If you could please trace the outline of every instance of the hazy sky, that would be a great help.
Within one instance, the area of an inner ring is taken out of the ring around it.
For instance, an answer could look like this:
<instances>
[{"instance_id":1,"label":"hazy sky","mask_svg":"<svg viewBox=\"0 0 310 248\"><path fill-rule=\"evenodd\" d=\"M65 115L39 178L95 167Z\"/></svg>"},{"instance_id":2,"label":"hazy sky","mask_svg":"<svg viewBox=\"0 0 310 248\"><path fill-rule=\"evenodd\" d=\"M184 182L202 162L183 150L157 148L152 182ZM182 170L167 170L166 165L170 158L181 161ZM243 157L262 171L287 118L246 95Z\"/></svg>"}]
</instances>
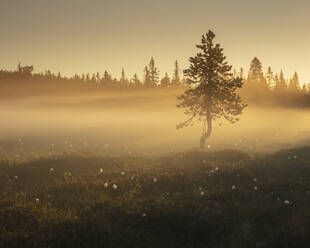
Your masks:
<instances>
[{"instance_id":1,"label":"hazy sky","mask_svg":"<svg viewBox=\"0 0 310 248\"><path fill-rule=\"evenodd\" d=\"M162 74L166 71L171 75L174 61L178 59L182 68L188 65L188 57L194 55L196 51L195 45L200 41L201 35L211 28L216 34L216 39L222 46L229 62L236 68L243 67L247 70L251 59L256 56L263 62L264 71L270 64L275 72L279 72L282 68L287 78L296 70L303 82L310 82L310 15L310 0L220 0L216 1L204 0L50 0L0 0L0 68L15 69L18 62L34 65L37 72L49 69L55 72L59 71L67 75L71 75L76 72L81 73L103 72L107 69L114 76L119 77L122 66L129 77L136 71L141 78L144 67L153 55Z\"/></svg>"}]
</instances>

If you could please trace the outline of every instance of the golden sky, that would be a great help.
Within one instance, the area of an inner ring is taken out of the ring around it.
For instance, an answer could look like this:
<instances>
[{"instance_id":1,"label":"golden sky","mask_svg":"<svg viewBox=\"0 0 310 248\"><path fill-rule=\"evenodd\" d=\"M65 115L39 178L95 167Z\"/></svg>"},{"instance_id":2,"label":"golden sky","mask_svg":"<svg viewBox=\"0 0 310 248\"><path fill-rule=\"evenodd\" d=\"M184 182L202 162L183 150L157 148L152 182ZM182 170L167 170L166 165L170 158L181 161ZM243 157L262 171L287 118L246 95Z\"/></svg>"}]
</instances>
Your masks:
<instances>
[{"instance_id":1,"label":"golden sky","mask_svg":"<svg viewBox=\"0 0 310 248\"><path fill-rule=\"evenodd\" d=\"M34 65L36 71L43 71L47 69L65 74L103 72L107 69L114 77L119 77L123 66L129 78L136 71L141 78L144 67L149 61L152 55L162 74L167 71L171 76L174 61L178 59L183 70L188 64L188 57L194 55L196 51L195 45L200 41L201 35L211 28L216 34L216 41L221 44L230 63L238 69L242 66L247 71L251 59L256 56L262 61L264 70L270 65L275 72L284 71L286 78L291 77L294 71L298 72L302 82L310 82L310 34L309 30L310 22L310 0L259 0L220 0L216 1L204 0L84 0L0 0L0 28L2 32L0 42L0 68L11 69L16 68L18 62Z\"/></svg>"}]
</instances>

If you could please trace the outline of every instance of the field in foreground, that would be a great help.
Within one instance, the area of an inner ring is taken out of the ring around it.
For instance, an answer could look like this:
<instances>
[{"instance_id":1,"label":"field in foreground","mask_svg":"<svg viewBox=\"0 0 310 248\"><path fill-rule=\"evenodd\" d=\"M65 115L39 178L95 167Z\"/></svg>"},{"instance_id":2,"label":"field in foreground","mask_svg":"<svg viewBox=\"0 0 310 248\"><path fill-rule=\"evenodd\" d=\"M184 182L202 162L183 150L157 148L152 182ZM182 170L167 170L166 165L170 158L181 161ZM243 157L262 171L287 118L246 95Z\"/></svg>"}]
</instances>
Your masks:
<instances>
[{"instance_id":1,"label":"field in foreground","mask_svg":"<svg viewBox=\"0 0 310 248\"><path fill-rule=\"evenodd\" d=\"M248 155L242 152L231 150L204 153L195 151L159 158L109 157L98 157L74 154L57 158L53 157L24 163L15 163L11 161L2 161L0 165L0 247L118 247L298 247L310 247L310 148L304 147L280 151L270 155Z\"/></svg>"}]
</instances>

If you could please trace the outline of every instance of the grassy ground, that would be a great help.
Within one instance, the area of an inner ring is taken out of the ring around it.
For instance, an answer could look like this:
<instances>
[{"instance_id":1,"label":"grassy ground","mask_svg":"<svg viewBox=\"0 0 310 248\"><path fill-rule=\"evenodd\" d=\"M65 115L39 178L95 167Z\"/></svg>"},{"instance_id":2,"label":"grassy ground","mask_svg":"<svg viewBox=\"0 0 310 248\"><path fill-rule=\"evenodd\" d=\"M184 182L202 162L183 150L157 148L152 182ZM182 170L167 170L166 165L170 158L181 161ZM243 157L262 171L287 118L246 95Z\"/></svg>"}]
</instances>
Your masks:
<instances>
[{"instance_id":1,"label":"grassy ground","mask_svg":"<svg viewBox=\"0 0 310 248\"><path fill-rule=\"evenodd\" d=\"M196 151L159 158L132 158L92 157L85 155L69 155L57 158L47 158L21 164L10 161L1 161L0 169L0 247L117 247L239 247L310 247L310 148L305 147L281 151L271 155L263 155L251 156L241 152L232 150L204 153Z\"/></svg>"}]
</instances>

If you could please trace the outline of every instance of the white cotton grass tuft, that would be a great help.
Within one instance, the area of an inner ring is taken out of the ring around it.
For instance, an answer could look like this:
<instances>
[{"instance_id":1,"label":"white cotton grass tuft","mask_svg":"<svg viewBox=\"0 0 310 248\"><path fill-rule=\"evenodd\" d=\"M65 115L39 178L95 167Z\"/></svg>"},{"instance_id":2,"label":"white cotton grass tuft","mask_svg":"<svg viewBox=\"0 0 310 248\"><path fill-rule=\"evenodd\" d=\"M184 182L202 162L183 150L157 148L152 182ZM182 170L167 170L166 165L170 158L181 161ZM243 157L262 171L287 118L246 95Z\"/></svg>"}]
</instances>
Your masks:
<instances>
[{"instance_id":1,"label":"white cotton grass tuft","mask_svg":"<svg viewBox=\"0 0 310 248\"><path fill-rule=\"evenodd\" d=\"M202 196L204 196L205 192L204 194L204 191L201 191L200 194Z\"/></svg>"},{"instance_id":2,"label":"white cotton grass tuft","mask_svg":"<svg viewBox=\"0 0 310 248\"><path fill-rule=\"evenodd\" d=\"M114 186L112 186L114 190L115 190L119 187L115 184L112 185Z\"/></svg>"},{"instance_id":3,"label":"white cotton grass tuft","mask_svg":"<svg viewBox=\"0 0 310 248\"><path fill-rule=\"evenodd\" d=\"M99 172L102 174L103 172L103 168L100 168Z\"/></svg>"},{"instance_id":4,"label":"white cotton grass tuft","mask_svg":"<svg viewBox=\"0 0 310 248\"><path fill-rule=\"evenodd\" d=\"M235 190L236 188L236 186L234 185L232 185L232 190Z\"/></svg>"},{"instance_id":5,"label":"white cotton grass tuft","mask_svg":"<svg viewBox=\"0 0 310 248\"><path fill-rule=\"evenodd\" d=\"M107 188L109 184L106 182L105 184L104 182L104 187Z\"/></svg>"},{"instance_id":6,"label":"white cotton grass tuft","mask_svg":"<svg viewBox=\"0 0 310 248\"><path fill-rule=\"evenodd\" d=\"M257 179L258 178L253 178L253 182L254 180L256 183Z\"/></svg>"},{"instance_id":7,"label":"white cotton grass tuft","mask_svg":"<svg viewBox=\"0 0 310 248\"><path fill-rule=\"evenodd\" d=\"M216 166L215 171L218 171L220 169L217 167Z\"/></svg>"},{"instance_id":8,"label":"white cotton grass tuft","mask_svg":"<svg viewBox=\"0 0 310 248\"><path fill-rule=\"evenodd\" d=\"M18 178L17 174L15 177L14 175L14 179L18 179Z\"/></svg>"},{"instance_id":9,"label":"white cotton grass tuft","mask_svg":"<svg viewBox=\"0 0 310 248\"><path fill-rule=\"evenodd\" d=\"M286 200L284 200L284 203L287 205L291 204L290 203L290 201Z\"/></svg>"},{"instance_id":10,"label":"white cotton grass tuft","mask_svg":"<svg viewBox=\"0 0 310 248\"><path fill-rule=\"evenodd\" d=\"M142 217L146 217L147 215L148 214L144 213L143 212Z\"/></svg>"},{"instance_id":11,"label":"white cotton grass tuft","mask_svg":"<svg viewBox=\"0 0 310 248\"><path fill-rule=\"evenodd\" d=\"M125 172L123 171L122 170L121 175L125 175Z\"/></svg>"},{"instance_id":12,"label":"white cotton grass tuft","mask_svg":"<svg viewBox=\"0 0 310 248\"><path fill-rule=\"evenodd\" d=\"M50 168L50 172L53 172L54 170L54 168Z\"/></svg>"},{"instance_id":13,"label":"white cotton grass tuft","mask_svg":"<svg viewBox=\"0 0 310 248\"><path fill-rule=\"evenodd\" d=\"M36 198L35 201L37 204L41 201L40 200L39 198Z\"/></svg>"},{"instance_id":14,"label":"white cotton grass tuft","mask_svg":"<svg viewBox=\"0 0 310 248\"><path fill-rule=\"evenodd\" d=\"M254 190L257 191L258 189L257 185L256 187L255 185Z\"/></svg>"},{"instance_id":15,"label":"white cotton grass tuft","mask_svg":"<svg viewBox=\"0 0 310 248\"><path fill-rule=\"evenodd\" d=\"M155 176L153 179L153 182L157 182L157 178Z\"/></svg>"}]
</instances>

